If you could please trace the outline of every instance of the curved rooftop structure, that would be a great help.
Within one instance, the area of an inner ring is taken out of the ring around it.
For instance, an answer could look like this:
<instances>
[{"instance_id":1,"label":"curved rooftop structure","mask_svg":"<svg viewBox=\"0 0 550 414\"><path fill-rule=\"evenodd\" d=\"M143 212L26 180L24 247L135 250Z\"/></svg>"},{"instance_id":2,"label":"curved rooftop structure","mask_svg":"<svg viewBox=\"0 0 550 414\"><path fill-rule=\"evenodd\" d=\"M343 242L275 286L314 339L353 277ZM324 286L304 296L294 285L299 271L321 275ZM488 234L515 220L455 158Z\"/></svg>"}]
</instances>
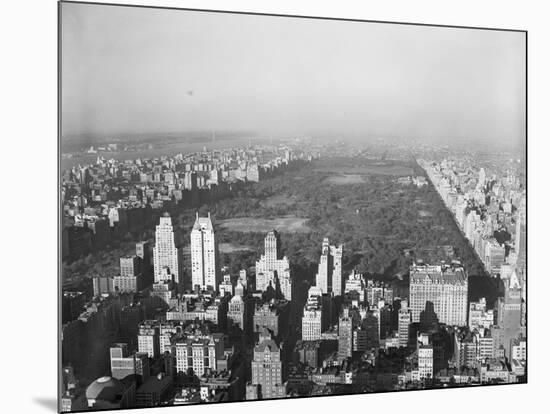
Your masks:
<instances>
[{"instance_id":1,"label":"curved rooftop structure","mask_svg":"<svg viewBox=\"0 0 550 414\"><path fill-rule=\"evenodd\" d=\"M112 402L115 402L120 400L125 391L125 386L121 381L109 376L105 376L97 379L88 386L86 390L86 399L100 400Z\"/></svg>"}]
</instances>

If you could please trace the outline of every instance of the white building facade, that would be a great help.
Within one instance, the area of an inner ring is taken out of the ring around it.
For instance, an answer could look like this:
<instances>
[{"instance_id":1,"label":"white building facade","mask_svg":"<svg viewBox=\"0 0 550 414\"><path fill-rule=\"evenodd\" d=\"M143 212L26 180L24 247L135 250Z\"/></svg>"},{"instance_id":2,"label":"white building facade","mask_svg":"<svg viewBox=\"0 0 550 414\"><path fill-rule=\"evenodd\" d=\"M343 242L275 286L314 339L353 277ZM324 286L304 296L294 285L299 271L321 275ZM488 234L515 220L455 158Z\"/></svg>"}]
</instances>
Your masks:
<instances>
[{"instance_id":1,"label":"white building facade","mask_svg":"<svg viewBox=\"0 0 550 414\"><path fill-rule=\"evenodd\" d=\"M191 234L191 257L192 285L194 289L198 285L201 289L217 291L219 282L217 263L218 255L213 226L209 213L207 217L199 217L197 212L196 219Z\"/></svg>"},{"instance_id":2,"label":"white building facade","mask_svg":"<svg viewBox=\"0 0 550 414\"><path fill-rule=\"evenodd\" d=\"M164 214L156 228L155 239L155 246L153 251L154 273L155 282L166 280L172 280L172 276L174 282L179 283L180 267L179 252L175 245L174 233L171 219L167 212ZM163 271L163 269L167 270L169 271Z\"/></svg>"}]
</instances>

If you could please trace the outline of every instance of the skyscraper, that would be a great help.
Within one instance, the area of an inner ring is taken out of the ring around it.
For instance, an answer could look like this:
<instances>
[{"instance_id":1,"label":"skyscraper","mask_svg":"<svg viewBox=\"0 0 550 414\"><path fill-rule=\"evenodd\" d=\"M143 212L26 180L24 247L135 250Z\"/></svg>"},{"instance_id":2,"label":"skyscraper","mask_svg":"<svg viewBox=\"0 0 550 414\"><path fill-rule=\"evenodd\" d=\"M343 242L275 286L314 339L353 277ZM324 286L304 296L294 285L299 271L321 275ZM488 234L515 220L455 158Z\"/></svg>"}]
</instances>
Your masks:
<instances>
[{"instance_id":1,"label":"skyscraper","mask_svg":"<svg viewBox=\"0 0 550 414\"><path fill-rule=\"evenodd\" d=\"M361 322L361 327L365 332L365 344L367 349L376 348L380 347L380 317L378 309L372 309L367 312L365 316Z\"/></svg>"},{"instance_id":2,"label":"skyscraper","mask_svg":"<svg viewBox=\"0 0 550 414\"><path fill-rule=\"evenodd\" d=\"M319 340L321 339L322 327L322 311L320 290L318 289L314 292L315 288L311 287L308 299L304 308L302 319L302 340L306 341Z\"/></svg>"},{"instance_id":3,"label":"skyscraper","mask_svg":"<svg viewBox=\"0 0 550 414\"><path fill-rule=\"evenodd\" d=\"M143 280L140 271L141 266L140 263L141 259L137 256L124 256L120 258L120 274L113 277L114 289L120 292L139 292L143 287Z\"/></svg>"},{"instance_id":4,"label":"skyscraper","mask_svg":"<svg viewBox=\"0 0 550 414\"><path fill-rule=\"evenodd\" d=\"M335 296L338 296L342 294L342 262L343 246L341 245L337 247L335 246L331 246L331 254L333 258L332 281L332 291Z\"/></svg>"},{"instance_id":5,"label":"skyscraper","mask_svg":"<svg viewBox=\"0 0 550 414\"><path fill-rule=\"evenodd\" d=\"M485 242L484 251L484 255L483 259L486 270L492 275L495 275L500 272L501 268L505 261L505 246L498 243L496 239L490 238Z\"/></svg>"},{"instance_id":6,"label":"skyscraper","mask_svg":"<svg viewBox=\"0 0 550 414\"><path fill-rule=\"evenodd\" d=\"M142 289L141 277L140 275L136 276L132 276L128 275L125 276L121 275L115 275L113 278L114 289L120 292L137 292Z\"/></svg>"},{"instance_id":7,"label":"skyscraper","mask_svg":"<svg viewBox=\"0 0 550 414\"><path fill-rule=\"evenodd\" d=\"M413 265L410 269L410 305L412 313L412 322L420 322L425 324L444 323L448 325L466 326L468 305L467 301L468 289L468 280L466 272L462 267L454 265L446 266Z\"/></svg>"},{"instance_id":8,"label":"skyscraper","mask_svg":"<svg viewBox=\"0 0 550 414\"><path fill-rule=\"evenodd\" d=\"M342 312L342 314L339 319L338 330L338 358L345 359L352 356L353 329L353 323L352 318L349 313L349 308L345 307Z\"/></svg>"},{"instance_id":9,"label":"skyscraper","mask_svg":"<svg viewBox=\"0 0 550 414\"><path fill-rule=\"evenodd\" d=\"M244 331L246 327L245 324L246 311L245 307L246 305L241 295L235 295L230 301L228 306L227 319L232 321L233 325L238 327Z\"/></svg>"},{"instance_id":10,"label":"skyscraper","mask_svg":"<svg viewBox=\"0 0 550 414\"><path fill-rule=\"evenodd\" d=\"M324 238L322 245L321 255L318 267L318 272L316 276L316 286L320 288L323 293L328 293L331 265L331 259L329 251L330 247L328 238Z\"/></svg>"},{"instance_id":11,"label":"skyscraper","mask_svg":"<svg viewBox=\"0 0 550 414\"><path fill-rule=\"evenodd\" d=\"M407 305L405 301L402 301L401 306L398 313L398 325L399 347L407 347L409 344L410 331L411 317L411 312Z\"/></svg>"},{"instance_id":12,"label":"skyscraper","mask_svg":"<svg viewBox=\"0 0 550 414\"><path fill-rule=\"evenodd\" d=\"M175 247L174 233L171 219L169 213L165 213L156 228L155 239L155 245L153 253L155 282L166 280L170 280L173 276L174 282L179 283L180 267L181 263L179 250ZM169 270L163 272L163 269Z\"/></svg>"},{"instance_id":13,"label":"skyscraper","mask_svg":"<svg viewBox=\"0 0 550 414\"><path fill-rule=\"evenodd\" d=\"M322 245L322 249L316 277L316 285L321 289L323 293L332 293L337 296L342 294L342 255L343 249L342 245L337 247L329 244L329 238L324 238Z\"/></svg>"},{"instance_id":14,"label":"skyscraper","mask_svg":"<svg viewBox=\"0 0 550 414\"><path fill-rule=\"evenodd\" d=\"M114 281L113 277L105 276L96 276L92 277L93 285L94 296L98 296L104 294L108 294L114 291L114 284L113 286Z\"/></svg>"},{"instance_id":15,"label":"skyscraper","mask_svg":"<svg viewBox=\"0 0 550 414\"><path fill-rule=\"evenodd\" d=\"M143 241L136 243L136 255L140 260L140 271L144 286L148 286L154 283L153 277L153 273L151 267L151 254L150 243L147 241Z\"/></svg>"},{"instance_id":16,"label":"skyscraper","mask_svg":"<svg viewBox=\"0 0 550 414\"><path fill-rule=\"evenodd\" d=\"M249 288L248 287L246 270L244 269L243 269L239 271L238 283L240 283L243 287L245 289Z\"/></svg>"},{"instance_id":17,"label":"skyscraper","mask_svg":"<svg viewBox=\"0 0 550 414\"><path fill-rule=\"evenodd\" d=\"M276 290L278 289L283 298L287 300L292 300L292 284L289 261L286 256L281 258L280 245L280 238L277 232L274 230L267 233L264 243L265 254L261 256L260 260L256 262L256 290L266 291L270 284Z\"/></svg>"},{"instance_id":18,"label":"skyscraper","mask_svg":"<svg viewBox=\"0 0 550 414\"><path fill-rule=\"evenodd\" d=\"M269 232L268 232L264 240L265 262L268 268L273 268L276 262L280 257L280 238L278 233L274 230Z\"/></svg>"},{"instance_id":19,"label":"skyscraper","mask_svg":"<svg viewBox=\"0 0 550 414\"><path fill-rule=\"evenodd\" d=\"M516 219L515 239L514 246L515 251L517 255L517 269L520 275L520 276L524 277L524 272L526 264L526 242L527 244L526 235L526 199L527 198L523 197L518 208Z\"/></svg>"},{"instance_id":20,"label":"skyscraper","mask_svg":"<svg viewBox=\"0 0 550 414\"><path fill-rule=\"evenodd\" d=\"M198 286L202 289L217 291L219 282L217 263L218 255L213 226L209 212L207 217L199 217L197 212L196 219L191 234L191 255L192 277L192 287Z\"/></svg>"},{"instance_id":21,"label":"skyscraper","mask_svg":"<svg viewBox=\"0 0 550 414\"><path fill-rule=\"evenodd\" d=\"M260 335L258 344L254 349L254 353L253 360L251 364L252 376L252 385L259 386L259 397L262 399L281 398L286 396L285 387L283 384L283 370L281 358L281 349L274 340L268 330L264 329Z\"/></svg>"},{"instance_id":22,"label":"skyscraper","mask_svg":"<svg viewBox=\"0 0 550 414\"><path fill-rule=\"evenodd\" d=\"M486 173L484 167L480 168L479 173L478 179L477 188L481 189L485 186L486 182Z\"/></svg>"}]
</instances>

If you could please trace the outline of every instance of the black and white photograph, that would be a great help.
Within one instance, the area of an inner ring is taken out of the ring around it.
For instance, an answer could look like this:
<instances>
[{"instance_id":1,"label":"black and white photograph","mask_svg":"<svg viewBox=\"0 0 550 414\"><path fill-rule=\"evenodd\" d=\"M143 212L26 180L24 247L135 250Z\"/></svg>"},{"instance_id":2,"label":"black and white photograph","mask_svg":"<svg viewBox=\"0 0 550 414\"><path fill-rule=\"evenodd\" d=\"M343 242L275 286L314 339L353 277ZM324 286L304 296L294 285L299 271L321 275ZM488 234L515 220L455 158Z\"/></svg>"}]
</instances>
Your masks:
<instances>
[{"instance_id":1,"label":"black and white photograph","mask_svg":"<svg viewBox=\"0 0 550 414\"><path fill-rule=\"evenodd\" d=\"M58 412L76 412L239 402L427 390L423 399L443 389L462 389L448 399L463 405L474 387L500 385L514 388L527 383L527 173L527 31L521 27L483 27L346 18L60 1L58 5L59 134L58 139Z\"/></svg>"}]
</instances>

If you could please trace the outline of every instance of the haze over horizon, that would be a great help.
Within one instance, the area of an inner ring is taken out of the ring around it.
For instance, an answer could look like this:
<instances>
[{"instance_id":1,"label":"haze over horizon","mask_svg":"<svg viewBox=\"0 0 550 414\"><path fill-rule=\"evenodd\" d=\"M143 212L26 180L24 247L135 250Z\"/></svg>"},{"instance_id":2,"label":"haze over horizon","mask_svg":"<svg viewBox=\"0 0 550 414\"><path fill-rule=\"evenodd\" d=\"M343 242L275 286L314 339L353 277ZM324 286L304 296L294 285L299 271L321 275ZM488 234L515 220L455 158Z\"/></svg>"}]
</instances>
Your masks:
<instances>
[{"instance_id":1,"label":"haze over horizon","mask_svg":"<svg viewBox=\"0 0 550 414\"><path fill-rule=\"evenodd\" d=\"M160 133L196 130L253 130L265 135L332 135L344 137L373 136L422 138L435 143L480 141L488 144L523 145L525 137L525 33L262 16L62 3L62 135Z\"/></svg>"}]
</instances>

